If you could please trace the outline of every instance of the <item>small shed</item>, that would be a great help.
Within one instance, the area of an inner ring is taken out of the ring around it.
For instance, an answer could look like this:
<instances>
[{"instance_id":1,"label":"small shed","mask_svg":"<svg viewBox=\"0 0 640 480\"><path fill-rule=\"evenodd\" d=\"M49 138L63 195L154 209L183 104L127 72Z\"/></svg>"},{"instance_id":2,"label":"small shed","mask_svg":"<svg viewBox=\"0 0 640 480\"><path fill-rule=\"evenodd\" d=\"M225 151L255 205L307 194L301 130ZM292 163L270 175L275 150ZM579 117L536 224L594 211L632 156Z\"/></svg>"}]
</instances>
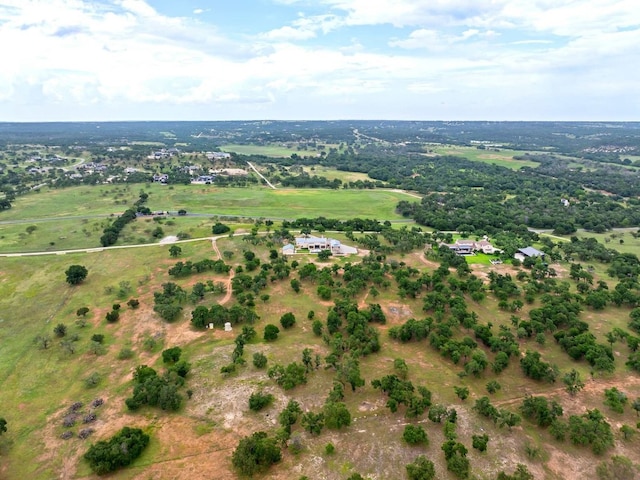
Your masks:
<instances>
[{"instance_id":1,"label":"small shed","mask_svg":"<svg viewBox=\"0 0 640 480\"><path fill-rule=\"evenodd\" d=\"M225 332L229 332L232 331L232 327L230 322L226 322L224 325L224 330Z\"/></svg>"}]
</instances>

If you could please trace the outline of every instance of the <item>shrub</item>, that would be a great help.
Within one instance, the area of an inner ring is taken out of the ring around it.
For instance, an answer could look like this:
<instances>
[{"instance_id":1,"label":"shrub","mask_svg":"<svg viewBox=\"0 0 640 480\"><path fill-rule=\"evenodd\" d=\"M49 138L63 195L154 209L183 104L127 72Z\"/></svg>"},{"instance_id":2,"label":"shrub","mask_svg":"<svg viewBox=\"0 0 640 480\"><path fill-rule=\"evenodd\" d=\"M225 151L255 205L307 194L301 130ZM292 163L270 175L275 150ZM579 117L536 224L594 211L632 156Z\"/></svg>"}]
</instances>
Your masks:
<instances>
[{"instance_id":1,"label":"shrub","mask_svg":"<svg viewBox=\"0 0 640 480\"><path fill-rule=\"evenodd\" d=\"M472 438L472 447L482 452L486 451L489 439L488 435L484 434L482 435L473 435Z\"/></svg>"},{"instance_id":2,"label":"shrub","mask_svg":"<svg viewBox=\"0 0 640 480\"><path fill-rule=\"evenodd\" d=\"M428 445L428 438L426 432L422 426L409 424L405 426L403 434L403 440L409 444L414 445L421 444Z\"/></svg>"},{"instance_id":3,"label":"shrub","mask_svg":"<svg viewBox=\"0 0 640 480\"><path fill-rule=\"evenodd\" d=\"M122 348L118 354L117 359L122 360L133 358L134 354L134 352L131 348L125 347L123 348Z\"/></svg>"},{"instance_id":4,"label":"shrub","mask_svg":"<svg viewBox=\"0 0 640 480\"><path fill-rule=\"evenodd\" d=\"M99 385L102 379L102 377L99 373L95 372L92 373L92 374L87 377L84 381L84 383L86 388L94 388Z\"/></svg>"},{"instance_id":5,"label":"shrub","mask_svg":"<svg viewBox=\"0 0 640 480\"><path fill-rule=\"evenodd\" d=\"M176 346L163 351L162 354L163 363L167 364L179 362L178 361L180 358L182 351L180 347Z\"/></svg>"},{"instance_id":6,"label":"shrub","mask_svg":"<svg viewBox=\"0 0 640 480\"><path fill-rule=\"evenodd\" d=\"M243 475L250 476L268 469L271 465L280 461L282 457L280 448L276 444L275 439L271 438L264 432L255 432L251 436L243 438L239 443L232 455L232 465Z\"/></svg>"},{"instance_id":7,"label":"shrub","mask_svg":"<svg viewBox=\"0 0 640 480\"><path fill-rule=\"evenodd\" d=\"M104 341L104 335L102 334L94 334L93 336L92 334L91 341L93 341L102 344Z\"/></svg>"},{"instance_id":8,"label":"shrub","mask_svg":"<svg viewBox=\"0 0 640 480\"><path fill-rule=\"evenodd\" d=\"M407 476L411 480L432 480L436 477L434 464L423 455L421 455L416 458L414 462L406 465Z\"/></svg>"},{"instance_id":9,"label":"shrub","mask_svg":"<svg viewBox=\"0 0 640 480\"><path fill-rule=\"evenodd\" d=\"M65 336L67 332L67 326L61 323L54 327L54 334L58 337L63 337Z\"/></svg>"},{"instance_id":10,"label":"shrub","mask_svg":"<svg viewBox=\"0 0 640 480\"><path fill-rule=\"evenodd\" d=\"M255 411L259 411L274 402L274 396L271 394L265 394L261 392L254 392L249 398L249 406L250 410Z\"/></svg>"},{"instance_id":11,"label":"shrub","mask_svg":"<svg viewBox=\"0 0 640 480\"><path fill-rule=\"evenodd\" d=\"M253 356L253 364L255 367L260 369L265 367L267 363L267 357L263 354L259 352L255 352Z\"/></svg>"},{"instance_id":12,"label":"shrub","mask_svg":"<svg viewBox=\"0 0 640 480\"><path fill-rule=\"evenodd\" d=\"M280 322L283 328L287 329L292 327L295 325L296 321L294 314L290 312L287 312L289 313L286 313L280 318Z\"/></svg>"},{"instance_id":13,"label":"shrub","mask_svg":"<svg viewBox=\"0 0 640 480\"><path fill-rule=\"evenodd\" d=\"M108 440L104 441L100 441L90 447L84 456L91 468L96 474L101 475L111 472L128 465L141 454L148 444L150 439L141 429L125 427L122 430Z\"/></svg>"},{"instance_id":14,"label":"shrub","mask_svg":"<svg viewBox=\"0 0 640 480\"><path fill-rule=\"evenodd\" d=\"M280 331L278 327L272 324L269 324L265 326L264 331L264 340L267 341L275 341L277 338Z\"/></svg>"}]
</instances>

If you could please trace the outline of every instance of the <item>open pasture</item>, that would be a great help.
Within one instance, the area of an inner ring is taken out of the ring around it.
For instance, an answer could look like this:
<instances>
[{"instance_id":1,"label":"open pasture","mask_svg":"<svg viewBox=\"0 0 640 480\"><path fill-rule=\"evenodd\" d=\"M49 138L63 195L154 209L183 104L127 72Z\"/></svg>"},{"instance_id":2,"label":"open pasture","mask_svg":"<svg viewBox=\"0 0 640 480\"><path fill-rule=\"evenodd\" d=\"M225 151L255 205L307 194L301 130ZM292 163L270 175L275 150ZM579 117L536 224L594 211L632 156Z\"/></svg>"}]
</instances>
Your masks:
<instances>
[{"instance_id":1,"label":"open pasture","mask_svg":"<svg viewBox=\"0 0 640 480\"><path fill-rule=\"evenodd\" d=\"M476 147L450 146L442 145L444 146L429 146L429 150L438 155L453 155L463 157L469 160L493 164L516 170L525 166L534 168L540 165L535 162L523 160L517 160L512 157L522 155L527 152L502 148L496 149L477 149Z\"/></svg>"},{"instance_id":2,"label":"open pasture","mask_svg":"<svg viewBox=\"0 0 640 480\"><path fill-rule=\"evenodd\" d=\"M35 193L17 198L13 208L0 213L0 222L43 219L55 217L75 217L117 214L133 205L142 189L150 195L147 204L152 211L176 211L184 208L189 213L294 219L293 218L321 216L344 219L357 217L384 220L402 219L395 211L398 201L408 199L406 194L384 190L271 189L263 188L219 188L208 185L180 185L140 184L93 187L77 187L55 190L46 190L39 194Z\"/></svg>"}]
</instances>

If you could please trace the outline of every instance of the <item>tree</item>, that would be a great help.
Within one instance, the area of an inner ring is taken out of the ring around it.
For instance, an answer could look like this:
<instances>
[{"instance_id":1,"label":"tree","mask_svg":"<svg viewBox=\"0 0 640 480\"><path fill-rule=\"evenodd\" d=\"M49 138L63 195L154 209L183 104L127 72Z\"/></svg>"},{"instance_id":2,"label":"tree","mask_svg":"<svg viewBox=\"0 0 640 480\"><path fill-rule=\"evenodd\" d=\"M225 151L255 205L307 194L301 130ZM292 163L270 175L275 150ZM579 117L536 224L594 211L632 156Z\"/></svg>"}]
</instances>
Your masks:
<instances>
[{"instance_id":1,"label":"tree","mask_svg":"<svg viewBox=\"0 0 640 480\"><path fill-rule=\"evenodd\" d=\"M301 286L301 282L297 279L292 279L290 282L291 288L297 293L299 293Z\"/></svg>"},{"instance_id":2,"label":"tree","mask_svg":"<svg viewBox=\"0 0 640 480\"><path fill-rule=\"evenodd\" d=\"M265 326L264 331L264 340L267 341L275 341L277 338L280 331L278 327L272 324L269 324Z\"/></svg>"},{"instance_id":3,"label":"tree","mask_svg":"<svg viewBox=\"0 0 640 480\"><path fill-rule=\"evenodd\" d=\"M493 394L495 393L501 389L501 387L500 383L494 380L492 380L486 384L486 388L488 392L488 393Z\"/></svg>"},{"instance_id":4,"label":"tree","mask_svg":"<svg viewBox=\"0 0 640 480\"><path fill-rule=\"evenodd\" d=\"M499 473L496 480L534 480L534 476L528 470L526 466L522 464L518 464L515 471L511 476L503 472Z\"/></svg>"},{"instance_id":5,"label":"tree","mask_svg":"<svg viewBox=\"0 0 640 480\"><path fill-rule=\"evenodd\" d=\"M266 432L255 432L251 436L243 438L239 443L232 455L232 464L242 475L251 476L257 473L265 471L272 465L279 462L282 457L280 448L278 447L274 438L269 438Z\"/></svg>"},{"instance_id":6,"label":"tree","mask_svg":"<svg viewBox=\"0 0 640 480\"><path fill-rule=\"evenodd\" d=\"M259 411L274 402L274 396L271 394L265 394L261 392L253 392L249 398L249 406L250 410L255 411Z\"/></svg>"},{"instance_id":7,"label":"tree","mask_svg":"<svg viewBox=\"0 0 640 480\"><path fill-rule=\"evenodd\" d=\"M40 349L44 350L48 349L51 345L52 344L52 340L50 336L48 335L37 335L34 340L34 342L38 347Z\"/></svg>"},{"instance_id":8,"label":"tree","mask_svg":"<svg viewBox=\"0 0 640 480\"><path fill-rule=\"evenodd\" d=\"M636 411L637 416L640 415L640 397L637 397L632 403L632 409Z\"/></svg>"},{"instance_id":9,"label":"tree","mask_svg":"<svg viewBox=\"0 0 640 480\"><path fill-rule=\"evenodd\" d=\"M106 321L110 323L114 323L118 321L119 319L119 311L117 310L113 310L106 313Z\"/></svg>"},{"instance_id":10,"label":"tree","mask_svg":"<svg viewBox=\"0 0 640 480\"><path fill-rule=\"evenodd\" d=\"M581 380L579 372L573 369L563 376L563 382L566 386L567 392L572 396L577 394L581 390L585 387L585 383Z\"/></svg>"},{"instance_id":11,"label":"tree","mask_svg":"<svg viewBox=\"0 0 640 480\"><path fill-rule=\"evenodd\" d=\"M66 335L67 331L67 326L61 323L55 326L53 330L54 334L58 337L63 337Z\"/></svg>"},{"instance_id":12,"label":"tree","mask_svg":"<svg viewBox=\"0 0 640 480\"><path fill-rule=\"evenodd\" d=\"M311 434L319 435L324 427L324 414L322 413L315 414L312 412L308 412L304 414L303 413L301 421L303 428Z\"/></svg>"},{"instance_id":13,"label":"tree","mask_svg":"<svg viewBox=\"0 0 640 480\"><path fill-rule=\"evenodd\" d=\"M405 426L403 434L403 440L409 444L414 445L421 444L428 445L428 438L423 426L409 424Z\"/></svg>"},{"instance_id":14,"label":"tree","mask_svg":"<svg viewBox=\"0 0 640 480\"><path fill-rule=\"evenodd\" d=\"M81 307L76 311L76 315L79 317L85 317L89 311L90 311L88 307Z\"/></svg>"},{"instance_id":15,"label":"tree","mask_svg":"<svg viewBox=\"0 0 640 480\"><path fill-rule=\"evenodd\" d=\"M472 438L472 447L475 449L479 450L480 452L484 452L486 451L489 438L487 434L482 434L484 435L473 435Z\"/></svg>"},{"instance_id":16,"label":"tree","mask_svg":"<svg viewBox=\"0 0 640 480\"><path fill-rule=\"evenodd\" d=\"M604 393L605 399L604 404L608 406L615 412L619 413L623 413L624 407L628 402L628 398L626 394L622 392L615 387L610 388L612 389L605 389Z\"/></svg>"},{"instance_id":17,"label":"tree","mask_svg":"<svg viewBox=\"0 0 640 480\"><path fill-rule=\"evenodd\" d=\"M328 402L323 406L323 411L326 427L332 429L338 429L351 425L351 415L345 404L341 402Z\"/></svg>"},{"instance_id":18,"label":"tree","mask_svg":"<svg viewBox=\"0 0 640 480\"><path fill-rule=\"evenodd\" d=\"M624 440L628 440L630 439L637 433L635 429L630 426L625 424L620 427L620 432L622 433Z\"/></svg>"},{"instance_id":19,"label":"tree","mask_svg":"<svg viewBox=\"0 0 640 480\"><path fill-rule=\"evenodd\" d=\"M293 326L296 322L296 320L294 314L290 312L288 312L281 316L280 321L281 324L283 328L287 329L293 327Z\"/></svg>"},{"instance_id":20,"label":"tree","mask_svg":"<svg viewBox=\"0 0 640 480\"><path fill-rule=\"evenodd\" d=\"M95 473L102 475L128 465L139 456L149 443L150 437L141 430L136 428L124 427L122 430L108 440L104 441L100 441L90 447L84 456Z\"/></svg>"},{"instance_id":21,"label":"tree","mask_svg":"<svg viewBox=\"0 0 640 480\"><path fill-rule=\"evenodd\" d=\"M436 478L436 476L434 464L423 455L419 455L414 461L414 462L406 465L406 469L409 480L432 480Z\"/></svg>"},{"instance_id":22,"label":"tree","mask_svg":"<svg viewBox=\"0 0 640 480\"><path fill-rule=\"evenodd\" d=\"M323 262L328 260L332 255L332 252L329 250L323 250L318 253L318 260Z\"/></svg>"},{"instance_id":23,"label":"tree","mask_svg":"<svg viewBox=\"0 0 640 480\"><path fill-rule=\"evenodd\" d=\"M609 461L604 461L597 466L596 471L599 480L635 480L640 470L640 465L634 464L628 457L617 455L613 455Z\"/></svg>"},{"instance_id":24,"label":"tree","mask_svg":"<svg viewBox=\"0 0 640 480\"><path fill-rule=\"evenodd\" d=\"M176 346L171 348L163 350L162 355L163 363L168 364L173 364L179 361L182 351L179 346Z\"/></svg>"},{"instance_id":25,"label":"tree","mask_svg":"<svg viewBox=\"0 0 640 480\"><path fill-rule=\"evenodd\" d=\"M71 265L65 272L67 284L68 283L71 285L77 285L83 282L86 278L88 274L88 270L84 266L80 265Z\"/></svg>"},{"instance_id":26,"label":"tree","mask_svg":"<svg viewBox=\"0 0 640 480\"><path fill-rule=\"evenodd\" d=\"M7 422L5 418L1 417L0 418L0 437L3 433L7 432Z\"/></svg>"},{"instance_id":27,"label":"tree","mask_svg":"<svg viewBox=\"0 0 640 480\"><path fill-rule=\"evenodd\" d=\"M182 248L176 245L172 245L169 249L170 256L173 258L176 258L182 254Z\"/></svg>"},{"instance_id":28,"label":"tree","mask_svg":"<svg viewBox=\"0 0 640 480\"><path fill-rule=\"evenodd\" d=\"M253 356L253 363L254 367L260 369L265 367L267 363L267 357L263 354L259 352L255 352Z\"/></svg>"},{"instance_id":29,"label":"tree","mask_svg":"<svg viewBox=\"0 0 640 480\"><path fill-rule=\"evenodd\" d=\"M459 399L463 401L469 396L469 391L468 387L460 387L454 386L454 390Z\"/></svg>"},{"instance_id":30,"label":"tree","mask_svg":"<svg viewBox=\"0 0 640 480\"><path fill-rule=\"evenodd\" d=\"M132 309L136 309L139 307L140 303L138 299L133 299L133 298L129 300L128 299L127 305Z\"/></svg>"},{"instance_id":31,"label":"tree","mask_svg":"<svg viewBox=\"0 0 640 480\"><path fill-rule=\"evenodd\" d=\"M228 232L231 230L230 227L219 222L217 222L212 228L212 233L216 235L223 234Z\"/></svg>"}]
</instances>

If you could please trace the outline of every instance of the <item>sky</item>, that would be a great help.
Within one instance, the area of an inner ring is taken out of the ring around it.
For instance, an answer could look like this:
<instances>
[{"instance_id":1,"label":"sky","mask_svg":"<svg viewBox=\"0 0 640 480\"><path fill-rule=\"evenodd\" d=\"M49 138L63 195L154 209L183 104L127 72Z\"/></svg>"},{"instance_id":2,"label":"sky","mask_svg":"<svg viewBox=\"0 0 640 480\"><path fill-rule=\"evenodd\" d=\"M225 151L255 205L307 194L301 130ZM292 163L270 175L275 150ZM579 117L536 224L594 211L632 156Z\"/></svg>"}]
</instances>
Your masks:
<instances>
[{"instance_id":1,"label":"sky","mask_svg":"<svg viewBox=\"0 0 640 480\"><path fill-rule=\"evenodd\" d=\"M640 1L629 0L0 0L0 121L59 121L309 119L469 120L640 120Z\"/></svg>"}]
</instances>

